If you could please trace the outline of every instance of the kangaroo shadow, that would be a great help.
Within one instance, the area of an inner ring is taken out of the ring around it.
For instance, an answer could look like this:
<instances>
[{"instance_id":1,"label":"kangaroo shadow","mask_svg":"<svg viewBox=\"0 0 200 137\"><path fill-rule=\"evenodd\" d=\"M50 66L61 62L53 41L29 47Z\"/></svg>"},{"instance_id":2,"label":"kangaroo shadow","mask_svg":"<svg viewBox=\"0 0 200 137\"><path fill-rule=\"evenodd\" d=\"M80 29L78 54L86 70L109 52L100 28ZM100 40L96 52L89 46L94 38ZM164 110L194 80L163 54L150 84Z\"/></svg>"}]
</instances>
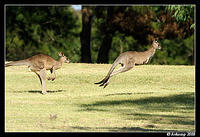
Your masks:
<instances>
[{"instance_id":1,"label":"kangaroo shadow","mask_svg":"<svg viewBox=\"0 0 200 137\"><path fill-rule=\"evenodd\" d=\"M65 90L47 90L47 93L52 93L63 92ZM40 90L30 90L25 92L32 93L41 93L42 95L42 91Z\"/></svg>"},{"instance_id":2,"label":"kangaroo shadow","mask_svg":"<svg viewBox=\"0 0 200 137\"><path fill-rule=\"evenodd\" d=\"M127 95L140 94L151 94L155 92L138 92L136 93L130 92L126 93L118 93L103 95L106 96L114 96L123 95Z\"/></svg>"}]
</instances>

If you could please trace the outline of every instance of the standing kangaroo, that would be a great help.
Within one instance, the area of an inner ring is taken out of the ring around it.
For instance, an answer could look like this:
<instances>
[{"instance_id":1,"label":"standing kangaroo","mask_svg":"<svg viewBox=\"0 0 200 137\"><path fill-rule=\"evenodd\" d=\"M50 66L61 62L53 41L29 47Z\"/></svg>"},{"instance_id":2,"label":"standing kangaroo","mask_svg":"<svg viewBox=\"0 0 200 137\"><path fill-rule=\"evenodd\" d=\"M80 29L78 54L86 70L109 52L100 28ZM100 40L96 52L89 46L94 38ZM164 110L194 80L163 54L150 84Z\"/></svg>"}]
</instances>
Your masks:
<instances>
[{"instance_id":1,"label":"standing kangaroo","mask_svg":"<svg viewBox=\"0 0 200 137\"><path fill-rule=\"evenodd\" d=\"M155 39L152 44L151 48L150 48L146 51L142 52L130 51L125 52L120 54L114 62L107 75L102 81L95 83L96 84L102 84L99 86L104 86L104 89L109 83L109 78L119 73L127 71L134 67L135 65L146 64L155 53L156 49L161 49L161 47L157 41ZM121 68L114 72L113 71L118 64L121 64Z\"/></svg>"},{"instance_id":2,"label":"standing kangaroo","mask_svg":"<svg viewBox=\"0 0 200 137\"><path fill-rule=\"evenodd\" d=\"M23 60L15 61L5 64L5 67L11 66L15 66L24 65L28 66L29 70L30 70L36 73L40 80L41 85L42 89L42 94L46 94L46 70L50 70L51 74L53 74L53 76L48 78L48 80L52 80L53 81L56 77L55 70L59 69L61 68L63 63L68 63L71 61L61 52L59 52L60 59L57 61L50 57L50 56L42 54L39 54Z\"/></svg>"}]
</instances>

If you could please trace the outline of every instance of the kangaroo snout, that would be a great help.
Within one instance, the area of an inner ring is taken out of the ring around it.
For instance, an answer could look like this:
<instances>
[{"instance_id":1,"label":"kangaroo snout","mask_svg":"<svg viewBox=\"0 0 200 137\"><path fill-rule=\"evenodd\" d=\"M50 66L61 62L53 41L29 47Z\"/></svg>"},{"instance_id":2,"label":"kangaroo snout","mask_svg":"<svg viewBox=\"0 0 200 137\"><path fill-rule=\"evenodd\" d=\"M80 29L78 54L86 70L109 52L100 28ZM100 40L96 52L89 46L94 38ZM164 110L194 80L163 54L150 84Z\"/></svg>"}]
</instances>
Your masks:
<instances>
[{"instance_id":1,"label":"kangaroo snout","mask_svg":"<svg viewBox=\"0 0 200 137\"><path fill-rule=\"evenodd\" d=\"M158 44L158 49L162 49L163 48L159 45Z\"/></svg>"}]
</instances>

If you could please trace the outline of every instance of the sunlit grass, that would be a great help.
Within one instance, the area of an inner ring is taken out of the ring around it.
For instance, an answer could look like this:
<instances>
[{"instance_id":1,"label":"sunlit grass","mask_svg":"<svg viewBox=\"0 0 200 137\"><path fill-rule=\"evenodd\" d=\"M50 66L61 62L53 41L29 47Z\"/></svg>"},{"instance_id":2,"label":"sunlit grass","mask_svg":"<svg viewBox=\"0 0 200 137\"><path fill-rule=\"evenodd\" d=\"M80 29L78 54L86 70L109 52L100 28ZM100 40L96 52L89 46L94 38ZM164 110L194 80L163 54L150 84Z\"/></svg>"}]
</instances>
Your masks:
<instances>
[{"instance_id":1,"label":"sunlit grass","mask_svg":"<svg viewBox=\"0 0 200 137\"><path fill-rule=\"evenodd\" d=\"M71 63L65 65L60 69L56 71L56 79L53 81L47 81L46 85L48 94L42 96L40 83L38 78L33 72L29 72L27 67L23 66L17 67L7 67L5 70L5 129L7 132L18 131L30 131L75 132L79 131L94 132L98 131L115 132L147 132L151 131L155 132L160 131L194 131L195 112L194 103L195 81L195 66L176 66L154 65L147 65L137 66L128 72L122 73L111 78L110 83L105 89L94 84L104 78L112 64L93 64ZM50 76L49 71L47 76Z\"/></svg>"}]
</instances>

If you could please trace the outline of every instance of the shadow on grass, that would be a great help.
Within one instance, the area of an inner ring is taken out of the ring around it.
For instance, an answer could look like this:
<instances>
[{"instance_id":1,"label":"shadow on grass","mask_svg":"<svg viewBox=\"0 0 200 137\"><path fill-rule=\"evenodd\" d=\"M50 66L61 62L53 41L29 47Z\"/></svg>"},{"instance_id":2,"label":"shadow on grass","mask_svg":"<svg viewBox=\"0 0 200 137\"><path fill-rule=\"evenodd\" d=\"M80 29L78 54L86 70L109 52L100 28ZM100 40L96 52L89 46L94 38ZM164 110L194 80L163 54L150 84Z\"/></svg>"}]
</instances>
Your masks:
<instances>
[{"instance_id":1,"label":"shadow on grass","mask_svg":"<svg viewBox=\"0 0 200 137\"><path fill-rule=\"evenodd\" d=\"M104 96L109 96L122 95L126 95L139 94L151 94L155 92L141 92L135 93L130 92L126 93L122 93L108 94Z\"/></svg>"},{"instance_id":2,"label":"shadow on grass","mask_svg":"<svg viewBox=\"0 0 200 137\"><path fill-rule=\"evenodd\" d=\"M16 93L22 93L26 92L31 93L38 93L42 94L42 91L40 90L30 90L26 91L13 91ZM47 93L53 93L62 92L66 90L47 90Z\"/></svg>"},{"instance_id":3,"label":"shadow on grass","mask_svg":"<svg viewBox=\"0 0 200 137\"><path fill-rule=\"evenodd\" d=\"M84 127L78 126L75 126L71 127L71 128L80 130L92 132L93 131L97 132L99 131L114 132L143 132L145 131L152 132L150 131L155 132L163 132L172 131L170 130L158 130L154 129L156 130L142 128L138 127L121 127L123 128L115 127Z\"/></svg>"},{"instance_id":4,"label":"shadow on grass","mask_svg":"<svg viewBox=\"0 0 200 137\"><path fill-rule=\"evenodd\" d=\"M54 93L59 92L63 92L65 90L47 90L47 93ZM42 91L40 90L28 90L30 91L26 91L24 92L35 93L41 93L42 95Z\"/></svg>"},{"instance_id":5,"label":"shadow on grass","mask_svg":"<svg viewBox=\"0 0 200 137\"><path fill-rule=\"evenodd\" d=\"M183 93L185 94L176 95L172 95L164 97L151 97L139 99L133 100L134 99L118 100L112 100L100 101L90 104L82 104L81 107L84 108L90 108L106 106L115 106L119 105L132 106L136 105L144 109L151 110L155 110L162 111L160 110L167 111L172 111L175 109L177 109L177 105L183 108L188 109L194 109L194 93ZM91 110L93 110L92 108Z\"/></svg>"},{"instance_id":6,"label":"shadow on grass","mask_svg":"<svg viewBox=\"0 0 200 137\"><path fill-rule=\"evenodd\" d=\"M184 93L177 95L172 95L164 97L150 97L138 99L110 100L103 101L99 101L89 104L83 104L79 106L83 109L79 110L80 111L107 111L113 113L113 112L123 116L124 119L135 121L139 120L140 121L148 121L148 123L151 123L149 127L148 126L143 129L138 127L128 128L117 129L113 128L107 130L116 131L162 131L160 130L156 130L157 127L155 125L159 124L160 125L173 125L173 127L176 127L181 125L181 127L185 125L187 127L194 127L194 115L191 113L194 113L194 93L192 93L186 92L188 93ZM173 112L169 114L169 112ZM184 129L182 130L186 130L188 129Z\"/></svg>"},{"instance_id":7,"label":"shadow on grass","mask_svg":"<svg viewBox=\"0 0 200 137\"><path fill-rule=\"evenodd\" d=\"M155 132L160 133L158 132L162 133L166 133L170 131L173 131L171 130L163 130L153 129L149 129L147 128L147 129L139 127L105 127L107 126L103 127L96 127L80 126L55 126L45 125L45 126L41 123L40 122L40 126L41 128L52 129L56 129L60 131L67 132L72 132L70 131L75 132L73 131L78 132L99 132L97 133L104 132L108 132L113 133L111 132L118 133L116 132L125 133L131 133L129 132L135 133L140 132L144 133L144 132L148 133ZM146 127L155 127L152 125L148 125ZM177 130L172 130L175 131Z\"/></svg>"},{"instance_id":8,"label":"shadow on grass","mask_svg":"<svg viewBox=\"0 0 200 137\"><path fill-rule=\"evenodd\" d=\"M135 120L139 120L144 119L142 120L147 120L151 121L152 124L168 124L173 125L171 124L178 125L185 125L190 126L194 125L194 120L190 120L194 118L195 117L190 116L175 114L171 115L167 114L168 115L164 114L160 114L144 113L146 114L142 113L126 113L126 116L127 114L129 120L133 119Z\"/></svg>"}]
</instances>

